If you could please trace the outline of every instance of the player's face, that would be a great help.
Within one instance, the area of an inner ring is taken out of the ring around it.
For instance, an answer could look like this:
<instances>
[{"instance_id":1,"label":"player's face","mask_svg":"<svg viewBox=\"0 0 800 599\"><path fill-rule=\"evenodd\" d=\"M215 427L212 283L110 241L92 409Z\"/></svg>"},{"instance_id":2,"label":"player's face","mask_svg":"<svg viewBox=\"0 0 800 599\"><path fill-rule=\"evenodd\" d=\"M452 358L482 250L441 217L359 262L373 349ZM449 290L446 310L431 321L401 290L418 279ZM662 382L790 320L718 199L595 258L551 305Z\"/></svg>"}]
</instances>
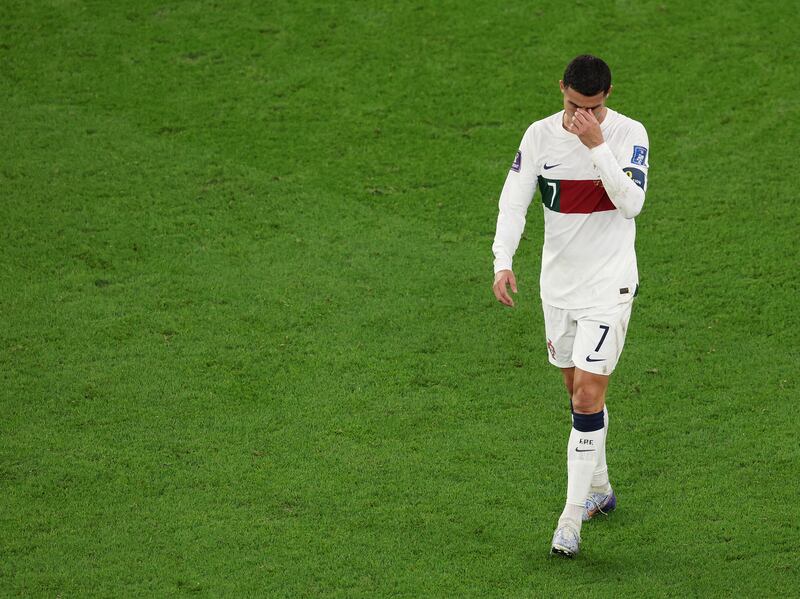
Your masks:
<instances>
[{"instance_id":1,"label":"player's face","mask_svg":"<svg viewBox=\"0 0 800 599\"><path fill-rule=\"evenodd\" d=\"M592 111L599 122L602 122L606 112L605 102L612 89L607 93L601 92L592 96L586 96L569 87L565 87L563 81L559 81L563 96L564 104L564 108L566 115L566 121L569 122L577 109L582 108Z\"/></svg>"}]
</instances>

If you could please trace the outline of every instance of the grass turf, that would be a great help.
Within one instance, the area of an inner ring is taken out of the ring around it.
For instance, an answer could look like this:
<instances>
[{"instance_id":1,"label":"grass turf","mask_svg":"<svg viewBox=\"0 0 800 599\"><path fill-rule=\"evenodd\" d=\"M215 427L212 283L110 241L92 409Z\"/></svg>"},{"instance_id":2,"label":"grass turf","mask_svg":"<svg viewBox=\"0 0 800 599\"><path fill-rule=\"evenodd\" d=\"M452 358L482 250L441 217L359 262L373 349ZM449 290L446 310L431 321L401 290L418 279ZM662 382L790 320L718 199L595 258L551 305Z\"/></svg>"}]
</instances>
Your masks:
<instances>
[{"instance_id":1,"label":"grass turf","mask_svg":"<svg viewBox=\"0 0 800 599\"><path fill-rule=\"evenodd\" d=\"M747 3L617 2L610 6L488 3L90 2L7 2L0 24L2 234L0 365L0 593L42 596L183 594L348 597L635 595L779 595L797 587L799 529L790 509L799 456L790 414L797 394L797 175L786 160L798 135L793 5ZM526 124L559 109L558 79L568 58L589 50L606 58L615 74L610 106L645 123L651 138L650 192L637 228L642 283L624 356L611 384L609 462L621 507L608 521L587 524L581 558L569 563L546 558L565 487L563 449L569 419L558 373L546 364L537 286L541 222L534 202L516 264L521 291L516 310L504 310L491 298L491 245L499 189Z\"/></svg>"}]
</instances>

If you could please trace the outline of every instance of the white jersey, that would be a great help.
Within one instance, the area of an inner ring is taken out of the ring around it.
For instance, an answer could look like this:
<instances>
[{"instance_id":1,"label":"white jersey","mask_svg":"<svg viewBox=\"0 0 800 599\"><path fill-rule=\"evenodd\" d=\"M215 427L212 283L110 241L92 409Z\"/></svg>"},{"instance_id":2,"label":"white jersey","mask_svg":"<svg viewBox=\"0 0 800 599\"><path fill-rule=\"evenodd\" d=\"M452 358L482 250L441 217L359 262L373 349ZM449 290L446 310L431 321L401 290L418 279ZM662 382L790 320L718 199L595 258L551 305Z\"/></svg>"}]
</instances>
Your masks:
<instances>
[{"instance_id":1,"label":"white jersey","mask_svg":"<svg viewBox=\"0 0 800 599\"><path fill-rule=\"evenodd\" d=\"M647 186L649 144L647 134L642 124L608 108L600 127L606 142L590 150L562 126L563 111L533 123L524 135L500 197L496 234L493 246L495 272L512 268L512 259L524 230L526 213L538 184L544 210L544 238L540 284L542 301L557 308L574 309L607 306L632 300L638 285L638 272L634 247L635 227L633 219L641 210Z\"/></svg>"}]
</instances>

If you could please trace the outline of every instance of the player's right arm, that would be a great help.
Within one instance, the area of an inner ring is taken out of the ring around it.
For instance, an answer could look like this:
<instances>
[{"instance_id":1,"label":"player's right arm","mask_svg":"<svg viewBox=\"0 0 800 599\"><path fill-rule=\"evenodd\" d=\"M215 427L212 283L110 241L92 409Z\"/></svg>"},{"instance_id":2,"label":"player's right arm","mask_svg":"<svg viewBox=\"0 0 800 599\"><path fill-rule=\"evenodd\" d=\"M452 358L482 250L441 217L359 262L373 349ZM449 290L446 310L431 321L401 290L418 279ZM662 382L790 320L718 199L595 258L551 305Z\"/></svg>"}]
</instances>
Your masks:
<instances>
[{"instance_id":1,"label":"player's right arm","mask_svg":"<svg viewBox=\"0 0 800 599\"><path fill-rule=\"evenodd\" d=\"M649 140L645 128L635 121L622 146L622 160L618 159L606 143L590 149L592 160L598 170L605 189L611 201L625 218L630 219L635 217L641 212L645 199L647 184Z\"/></svg>"},{"instance_id":2,"label":"player's right arm","mask_svg":"<svg viewBox=\"0 0 800 599\"><path fill-rule=\"evenodd\" d=\"M535 162L532 139L532 128L529 128L523 137L511 168L506 179L499 201L499 210L493 247L495 278L493 288L496 298L505 305L513 306L514 302L508 292L508 285L515 294L517 287L512 268L514 255L518 247L526 222L526 213L535 192L536 183Z\"/></svg>"}]
</instances>

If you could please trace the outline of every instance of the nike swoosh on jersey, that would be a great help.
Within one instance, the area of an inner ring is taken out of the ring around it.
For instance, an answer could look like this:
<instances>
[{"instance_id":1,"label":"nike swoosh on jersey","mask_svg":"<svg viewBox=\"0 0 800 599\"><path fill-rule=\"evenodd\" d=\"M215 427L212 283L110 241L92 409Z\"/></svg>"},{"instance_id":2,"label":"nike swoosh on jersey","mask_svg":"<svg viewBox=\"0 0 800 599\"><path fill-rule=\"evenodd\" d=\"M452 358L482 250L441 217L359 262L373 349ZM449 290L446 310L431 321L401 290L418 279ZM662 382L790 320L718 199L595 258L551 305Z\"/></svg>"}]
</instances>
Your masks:
<instances>
[{"instance_id":1,"label":"nike swoosh on jersey","mask_svg":"<svg viewBox=\"0 0 800 599\"><path fill-rule=\"evenodd\" d=\"M589 354L586 358L586 361L589 362L597 362L604 361L607 360L603 358L601 359L593 359Z\"/></svg>"},{"instance_id":2,"label":"nike swoosh on jersey","mask_svg":"<svg viewBox=\"0 0 800 599\"><path fill-rule=\"evenodd\" d=\"M547 170L560 166L560 163L555 165L548 165L545 163L543 167L545 169L543 170Z\"/></svg>"},{"instance_id":3,"label":"nike swoosh on jersey","mask_svg":"<svg viewBox=\"0 0 800 599\"><path fill-rule=\"evenodd\" d=\"M597 451L594 449L584 449L576 448L575 451L578 452L586 452Z\"/></svg>"}]
</instances>

